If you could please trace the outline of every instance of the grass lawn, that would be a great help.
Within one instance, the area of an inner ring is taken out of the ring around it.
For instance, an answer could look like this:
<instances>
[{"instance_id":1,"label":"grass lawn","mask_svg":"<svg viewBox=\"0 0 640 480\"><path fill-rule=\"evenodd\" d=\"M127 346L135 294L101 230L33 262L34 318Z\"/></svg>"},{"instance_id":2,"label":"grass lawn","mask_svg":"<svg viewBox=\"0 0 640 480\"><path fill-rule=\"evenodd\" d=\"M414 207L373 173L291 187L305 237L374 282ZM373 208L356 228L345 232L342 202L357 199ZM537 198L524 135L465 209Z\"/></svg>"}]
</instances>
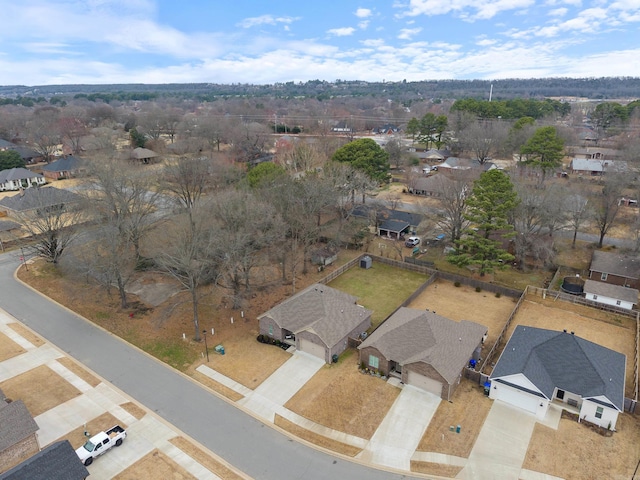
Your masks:
<instances>
[{"instance_id":1,"label":"grass lawn","mask_svg":"<svg viewBox=\"0 0 640 480\"><path fill-rule=\"evenodd\" d=\"M349 270L330 282L329 286L358 297L358 303L368 309L373 310L372 321L372 328L376 327L385 319L422 284L428 279L424 274L397 268L374 260L371 268L367 269L355 267Z\"/></svg>"}]
</instances>

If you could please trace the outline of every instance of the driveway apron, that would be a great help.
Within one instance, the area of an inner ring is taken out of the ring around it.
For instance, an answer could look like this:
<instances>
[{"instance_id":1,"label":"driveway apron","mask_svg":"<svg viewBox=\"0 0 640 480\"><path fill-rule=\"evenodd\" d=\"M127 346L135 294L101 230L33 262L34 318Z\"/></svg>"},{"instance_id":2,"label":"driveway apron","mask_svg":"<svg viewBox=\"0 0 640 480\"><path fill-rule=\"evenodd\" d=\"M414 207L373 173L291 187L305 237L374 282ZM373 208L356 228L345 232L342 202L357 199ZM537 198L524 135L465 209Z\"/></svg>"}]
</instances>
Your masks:
<instances>
[{"instance_id":1,"label":"driveway apron","mask_svg":"<svg viewBox=\"0 0 640 480\"><path fill-rule=\"evenodd\" d=\"M374 463L388 467L409 471L411 458L415 451L441 400L435 395L406 384L398 397L374 434L366 448L356 457L364 461Z\"/></svg>"},{"instance_id":2,"label":"driveway apron","mask_svg":"<svg viewBox=\"0 0 640 480\"><path fill-rule=\"evenodd\" d=\"M280 367L250 394L238 402L240 404L262 418L270 422L274 422L275 416L279 409L305 385L325 363L321 358L296 351L291 358Z\"/></svg>"}]
</instances>

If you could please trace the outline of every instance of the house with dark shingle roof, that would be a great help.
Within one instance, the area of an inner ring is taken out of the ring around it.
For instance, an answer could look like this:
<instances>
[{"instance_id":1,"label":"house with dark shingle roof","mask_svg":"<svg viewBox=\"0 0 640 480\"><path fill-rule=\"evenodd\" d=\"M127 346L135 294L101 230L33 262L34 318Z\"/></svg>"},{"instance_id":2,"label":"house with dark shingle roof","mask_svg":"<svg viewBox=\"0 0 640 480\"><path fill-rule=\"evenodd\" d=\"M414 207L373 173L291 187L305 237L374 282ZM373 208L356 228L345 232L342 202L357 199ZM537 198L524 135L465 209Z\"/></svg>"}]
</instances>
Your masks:
<instances>
[{"instance_id":1,"label":"house with dark shingle roof","mask_svg":"<svg viewBox=\"0 0 640 480\"><path fill-rule=\"evenodd\" d=\"M0 472L10 469L24 460L35 454L39 451L39 446L36 433L39 428L22 400L18 400L7 403L3 393L0 390Z\"/></svg>"},{"instance_id":2,"label":"house with dark shingle roof","mask_svg":"<svg viewBox=\"0 0 640 480\"><path fill-rule=\"evenodd\" d=\"M79 201L80 196L70 191L51 187L42 187L38 188L28 189L12 196L8 196L0 199L0 210L4 211L10 214L20 213L43 208L56 208L61 209L68 205Z\"/></svg>"},{"instance_id":3,"label":"house with dark shingle roof","mask_svg":"<svg viewBox=\"0 0 640 480\"><path fill-rule=\"evenodd\" d=\"M45 184L46 181L43 175L36 173L24 168L14 168L0 171L0 191L13 191Z\"/></svg>"},{"instance_id":4,"label":"house with dark shingle roof","mask_svg":"<svg viewBox=\"0 0 640 480\"><path fill-rule=\"evenodd\" d=\"M145 164L151 163L154 159L158 157L158 154L152 150L140 147L136 147L130 154L131 158Z\"/></svg>"},{"instance_id":5,"label":"house with dark shingle roof","mask_svg":"<svg viewBox=\"0 0 640 480\"><path fill-rule=\"evenodd\" d=\"M0 474L0 480L84 480L90 475L88 470L82 463L68 440L64 440L52 444L3 474Z\"/></svg>"},{"instance_id":6,"label":"house with dark shingle roof","mask_svg":"<svg viewBox=\"0 0 640 480\"><path fill-rule=\"evenodd\" d=\"M372 312L357 304L357 298L322 284L313 284L258 317L261 334L294 346L299 350L324 359L326 363L331 363L334 355L340 355L347 347L348 338L357 338L371 326L371 318Z\"/></svg>"},{"instance_id":7,"label":"house with dark shingle roof","mask_svg":"<svg viewBox=\"0 0 640 480\"><path fill-rule=\"evenodd\" d=\"M584 288L585 298L595 302L619 307L628 310L632 310L634 305L638 304L638 298L639 290L627 287L609 284L592 280L585 280Z\"/></svg>"},{"instance_id":8,"label":"house with dark shingle roof","mask_svg":"<svg viewBox=\"0 0 640 480\"><path fill-rule=\"evenodd\" d=\"M406 233L414 232L422 221L423 215L415 213L384 208L371 207L363 204L355 207L352 212L353 217L364 218L368 220L372 220L372 216L375 212L376 228L376 233L380 236L384 236L397 239L401 238Z\"/></svg>"},{"instance_id":9,"label":"house with dark shingle roof","mask_svg":"<svg viewBox=\"0 0 640 480\"><path fill-rule=\"evenodd\" d=\"M594 251L589 269L589 278L593 280L615 285L624 286L637 289L640 288L640 257L632 255L627 255L610 252Z\"/></svg>"},{"instance_id":10,"label":"house with dark shingle roof","mask_svg":"<svg viewBox=\"0 0 640 480\"><path fill-rule=\"evenodd\" d=\"M450 400L461 379L464 368L468 366L471 359L479 359L483 338L487 331L486 327L477 323L464 320L457 322L438 315L433 312L401 307L358 346L360 363L383 374L400 378L403 383L415 386L435 394L445 400Z\"/></svg>"},{"instance_id":11,"label":"house with dark shingle roof","mask_svg":"<svg viewBox=\"0 0 640 480\"><path fill-rule=\"evenodd\" d=\"M42 167L43 176L56 180L66 178L71 178L76 176L84 170L85 162L83 159L72 155L68 155L63 157Z\"/></svg>"},{"instance_id":12,"label":"house with dark shingle roof","mask_svg":"<svg viewBox=\"0 0 640 480\"><path fill-rule=\"evenodd\" d=\"M533 414L541 419L545 417L549 406L552 402L571 407L579 412L579 418L606 428L614 429L619 413L623 412L624 400L626 357L622 354L581 338L574 334L518 325L504 349L490 377L491 384L490 397L495 400L501 400Z\"/></svg>"},{"instance_id":13,"label":"house with dark shingle roof","mask_svg":"<svg viewBox=\"0 0 640 480\"><path fill-rule=\"evenodd\" d=\"M570 167L571 173L578 174L586 174L594 176L598 175L602 175L606 173L624 173L628 171L628 166L626 161L618 160L593 159L573 158L570 163Z\"/></svg>"}]
</instances>

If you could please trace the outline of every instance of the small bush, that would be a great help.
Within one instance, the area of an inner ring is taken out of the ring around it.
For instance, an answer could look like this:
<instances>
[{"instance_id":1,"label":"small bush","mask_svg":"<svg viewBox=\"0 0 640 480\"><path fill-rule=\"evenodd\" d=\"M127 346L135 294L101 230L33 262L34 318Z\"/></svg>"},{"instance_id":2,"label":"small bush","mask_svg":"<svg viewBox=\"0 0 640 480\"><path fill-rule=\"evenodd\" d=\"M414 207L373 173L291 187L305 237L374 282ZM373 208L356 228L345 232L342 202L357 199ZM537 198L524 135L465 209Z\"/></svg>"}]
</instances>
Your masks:
<instances>
[{"instance_id":1,"label":"small bush","mask_svg":"<svg viewBox=\"0 0 640 480\"><path fill-rule=\"evenodd\" d=\"M501 297L501 293L500 292L496 292L495 295L496 298L500 298Z\"/></svg>"},{"instance_id":2,"label":"small bush","mask_svg":"<svg viewBox=\"0 0 640 480\"><path fill-rule=\"evenodd\" d=\"M457 282L454 282L454 286L456 287L460 287L461 285L461 283L459 281L455 281Z\"/></svg>"},{"instance_id":3,"label":"small bush","mask_svg":"<svg viewBox=\"0 0 640 480\"><path fill-rule=\"evenodd\" d=\"M475 289L476 292L480 292L482 291L481 287L477 286Z\"/></svg>"}]
</instances>

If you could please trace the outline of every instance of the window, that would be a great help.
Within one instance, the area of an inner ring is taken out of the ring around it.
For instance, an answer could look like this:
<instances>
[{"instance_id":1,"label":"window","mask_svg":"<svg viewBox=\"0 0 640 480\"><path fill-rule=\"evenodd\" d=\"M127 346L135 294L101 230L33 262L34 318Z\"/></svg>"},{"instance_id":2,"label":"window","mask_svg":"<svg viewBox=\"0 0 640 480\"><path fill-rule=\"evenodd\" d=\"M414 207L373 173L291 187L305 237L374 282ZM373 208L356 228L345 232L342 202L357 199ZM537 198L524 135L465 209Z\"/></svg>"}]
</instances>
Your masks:
<instances>
[{"instance_id":1,"label":"window","mask_svg":"<svg viewBox=\"0 0 640 480\"><path fill-rule=\"evenodd\" d=\"M369 366L372 368L379 368L379 358L375 356L371 355L369 357Z\"/></svg>"},{"instance_id":2,"label":"window","mask_svg":"<svg viewBox=\"0 0 640 480\"><path fill-rule=\"evenodd\" d=\"M607 279L608 274L606 273L602 273L601 276L601 280L606 281Z\"/></svg>"},{"instance_id":3,"label":"window","mask_svg":"<svg viewBox=\"0 0 640 480\"><path fill-rule=\"evenodd\" d=\"M597 407L596 410L595 417L601 419L603 414L603 407Z\"/></svg>"},{"instance_id":4,"label":"window","mask_svg":"<svg viewBox=\"0 0 640 480\"><path fill-rule=\"evenodd\" d=\"M616 305L620 306L621 304L621 300L617 300L616 303Z\"/></svg>"},{"instance_id":5,"label":"window","mask_svg":"<svg viewBox=\"0 0 640 480\"><path fill-rule=\"evenodd\" d=\"M598 296L594 294L593 296L593 300L597 300Z\"/></svg>"},{"instance_id":6,"label":"window","mask_svg":"<svg viewBox=\"0 0 640 480\"><path fill-rule=\"evenodd\" d=\"M271 323L269 326L269 335L272 336L273 334L273 326Z\"/></svg>"}]
</instances>

